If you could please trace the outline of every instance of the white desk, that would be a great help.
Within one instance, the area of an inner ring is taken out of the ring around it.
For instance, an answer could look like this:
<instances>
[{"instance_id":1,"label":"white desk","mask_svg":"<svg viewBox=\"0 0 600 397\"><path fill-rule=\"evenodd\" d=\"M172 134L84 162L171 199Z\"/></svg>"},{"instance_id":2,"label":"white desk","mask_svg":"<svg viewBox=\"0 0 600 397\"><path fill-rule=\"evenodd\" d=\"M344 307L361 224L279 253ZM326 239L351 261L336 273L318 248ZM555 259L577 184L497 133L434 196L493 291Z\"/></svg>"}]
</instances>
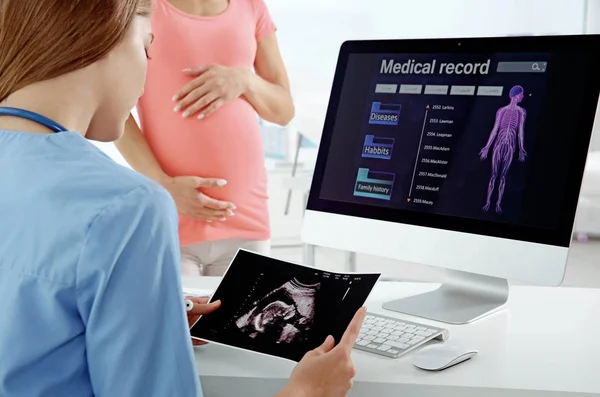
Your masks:
<instances>
[{"instance_id":1,"label":"white desk","mask_svg":"<svg viewBox=\"0 0 600 397\"><path fill-rule=\"evenodd\" d=\"M563 288L512 287L507 309L470 325L462 326L446 326L450 331L449 343L460 343L477 349L481 352L471 360L442 372L432 373L419 370L412 365L410 352L406 357L393 360L354 350L353 358L357 371L354 387L349 396L398 397L478 397L599 396L600 390L600 290ZM272 396L283 387L293 368L293 363L213 345L196 348L197 365L206 397L236 396L257 397ZM368 303L369 311L394 316L380 307L384 301L433 289L437 285L429 284L380 282ZM219 280L211 278L184 279L184 287L216 289ZM435 325L430 321L415 319L423 323ZM395 317L411 319L408 315Z\"/></svg>"}]
</instances>

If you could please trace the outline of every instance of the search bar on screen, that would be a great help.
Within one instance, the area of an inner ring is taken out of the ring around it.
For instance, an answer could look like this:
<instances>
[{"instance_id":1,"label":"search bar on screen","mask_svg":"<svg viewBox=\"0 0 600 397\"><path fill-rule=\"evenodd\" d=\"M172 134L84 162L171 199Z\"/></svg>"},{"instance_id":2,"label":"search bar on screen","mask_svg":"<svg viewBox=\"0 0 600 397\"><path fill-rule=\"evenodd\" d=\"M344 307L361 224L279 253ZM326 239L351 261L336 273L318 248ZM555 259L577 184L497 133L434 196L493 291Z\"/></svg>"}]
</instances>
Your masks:
<instances>
[{"instance_id":1,"label":"search bar on screen","mask_svg":"<svg viewBox=\"0 0 600 397\"><path fill-rule=\"evenodd\" d=\"M547 68L547 62L525 62L520 61L516 62L499 62L497 68L497 73L544 73Z\"/></svg>"}]
</instances>

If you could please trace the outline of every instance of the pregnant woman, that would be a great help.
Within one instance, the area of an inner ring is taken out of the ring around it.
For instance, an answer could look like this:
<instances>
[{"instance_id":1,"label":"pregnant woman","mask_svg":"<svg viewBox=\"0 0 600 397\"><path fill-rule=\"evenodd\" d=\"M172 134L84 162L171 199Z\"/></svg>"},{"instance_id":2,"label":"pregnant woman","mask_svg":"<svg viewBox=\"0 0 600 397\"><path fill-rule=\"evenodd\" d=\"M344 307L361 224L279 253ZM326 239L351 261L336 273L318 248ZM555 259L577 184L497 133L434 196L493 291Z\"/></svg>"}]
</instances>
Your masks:
<instances>
[{"instance_id":1,"label":"pregnant woman","mask_svg":"<svg viewBox=\"0 0 600 397\"><path fill-rule=\"evenodd\" d=\"M268 210L267 181L262 143L257 116L284 126L295 115L287 75L279 50L275 33L276 29L263 0L155 0L152 23L155 39L151 49L145 91L137 106L140 119L140 128L131 116L127 123L125 133L116 146L134 169L159 182L171 193L179 212L179 230L184 275L222 275L240 247L263 254L269 251L270 228Z\"/></svg>"}]
</instances>

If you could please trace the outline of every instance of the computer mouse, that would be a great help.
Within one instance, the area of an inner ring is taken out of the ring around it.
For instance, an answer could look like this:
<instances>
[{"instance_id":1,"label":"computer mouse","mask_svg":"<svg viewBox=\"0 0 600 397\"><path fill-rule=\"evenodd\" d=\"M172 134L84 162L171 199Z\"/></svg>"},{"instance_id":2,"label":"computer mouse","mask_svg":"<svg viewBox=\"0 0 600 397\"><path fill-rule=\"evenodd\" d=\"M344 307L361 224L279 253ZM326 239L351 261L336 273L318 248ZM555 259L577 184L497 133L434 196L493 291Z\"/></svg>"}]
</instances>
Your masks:
<instances>
[{"instance_id":1,"label":"computer mouse","mask_svg":"<svg viewBox=\"0 0 600 397\"><path fill-rule=\"evenodd\" d=\"M413 364L418 368L429 371L440 371L463 362L471 358L477 354L479 350L476 350L459 346L449 346L442 344L438 344L425 347L415 354Z\"/></svg>"}]
</instances>

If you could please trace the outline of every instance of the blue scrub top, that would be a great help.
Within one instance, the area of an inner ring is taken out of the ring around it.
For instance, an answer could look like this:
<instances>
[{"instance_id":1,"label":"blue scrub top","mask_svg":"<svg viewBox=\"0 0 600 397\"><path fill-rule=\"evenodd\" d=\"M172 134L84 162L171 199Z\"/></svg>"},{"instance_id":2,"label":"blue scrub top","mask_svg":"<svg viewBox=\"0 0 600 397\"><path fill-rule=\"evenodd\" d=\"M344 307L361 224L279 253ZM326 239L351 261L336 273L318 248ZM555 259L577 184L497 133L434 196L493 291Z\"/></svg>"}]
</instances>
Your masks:
<instances>
[{"instance_id":1,"label":"blue scrub top","mask_svg":"<svg viewBox=\"0 0 600 397\"><path fill-rule=\"evenodd\" d=\"M197 397L201 394L184 306L180 275L180 252L177 234L178 216L172 199L162 187L141 175L117 164L79 134L71 132L45 135L0 130L0 396L23 397L75 396L138 397L164 396Z\"/></svg>"}]
</instances>

